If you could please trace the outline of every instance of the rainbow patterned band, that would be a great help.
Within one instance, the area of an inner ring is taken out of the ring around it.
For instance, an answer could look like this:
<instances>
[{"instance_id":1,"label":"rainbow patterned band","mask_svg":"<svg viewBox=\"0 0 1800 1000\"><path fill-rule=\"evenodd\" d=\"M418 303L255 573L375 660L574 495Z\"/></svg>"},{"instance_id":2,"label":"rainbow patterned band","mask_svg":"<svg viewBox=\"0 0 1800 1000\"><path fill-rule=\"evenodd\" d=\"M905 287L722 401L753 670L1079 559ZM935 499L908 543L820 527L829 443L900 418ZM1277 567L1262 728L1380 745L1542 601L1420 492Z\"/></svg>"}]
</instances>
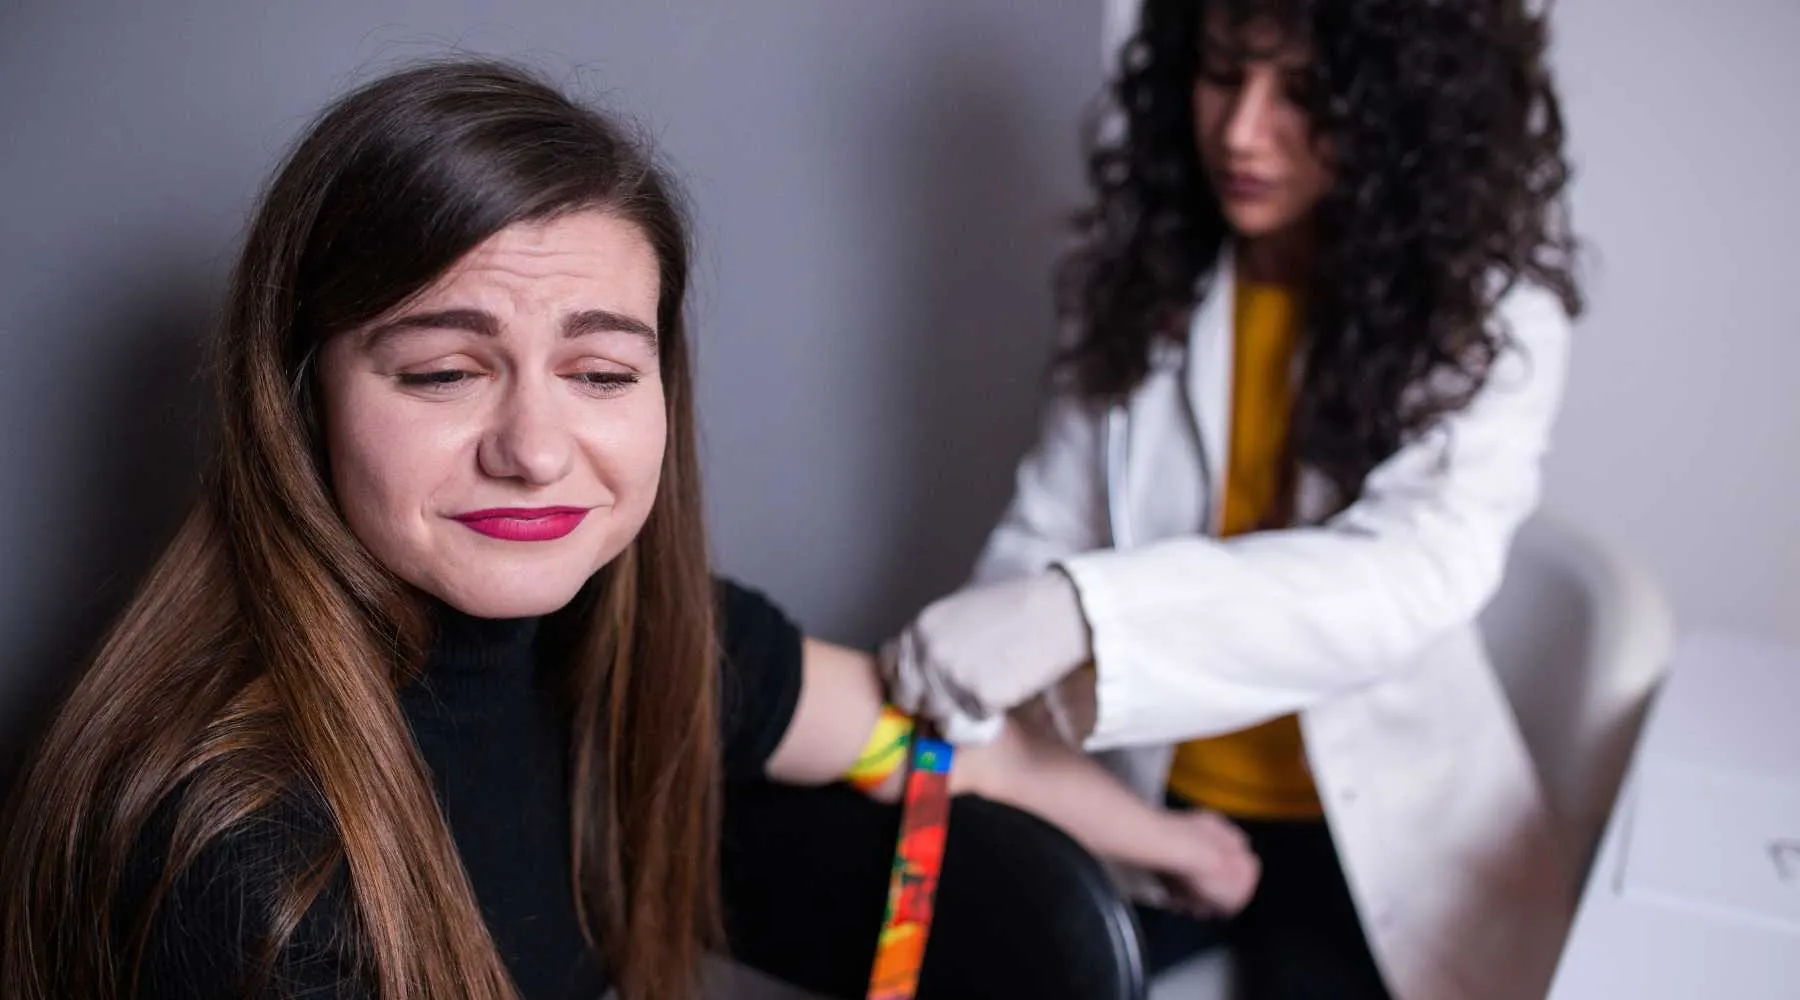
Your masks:
<instances>
[{"instance_id":1,"label":"rainbow patterned band","mask_svg":"<svg viewBox=\"0 0 1800 1000\"><path fill-rule=\"evenodd\" d=\"M887 908L871 975L868 1000L912 1000L916 992L932 918L935 893L942 867L950 804L949 775L955 754L951 745L916 729L912 737L911 768L906 780L901 825L890 882Z\"/></svg>"},{"instance_id":2,"label":"rainbow patterned band","mask_svg":"<svg viewBox=\"0 0 1800 1000\"><path fill-rule=\"evenodd\" d=\"M907 750L914 728L914 719L890 705L884 705L866 744L856 761L843 778L860 790L868 792L880 787L905 763Z\"/></svg>"}]
</instances>

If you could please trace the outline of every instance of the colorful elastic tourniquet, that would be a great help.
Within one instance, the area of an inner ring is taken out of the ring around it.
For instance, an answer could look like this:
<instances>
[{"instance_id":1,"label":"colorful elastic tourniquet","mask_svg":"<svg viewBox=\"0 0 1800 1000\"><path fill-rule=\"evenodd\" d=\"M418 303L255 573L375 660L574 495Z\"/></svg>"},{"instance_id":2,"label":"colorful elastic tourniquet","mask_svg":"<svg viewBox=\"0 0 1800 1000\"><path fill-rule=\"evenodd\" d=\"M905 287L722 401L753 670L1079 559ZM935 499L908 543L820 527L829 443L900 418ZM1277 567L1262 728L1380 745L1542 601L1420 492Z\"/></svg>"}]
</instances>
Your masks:
<instances>
[{"instance_id":1,"label":"colorful elastic tourniquet","mask_svg":"<svg viewBox=\"0 0 1800 1000\"><path fill-rule=\"evenodd\" d=\"M900 834L891 875L887 907L870 980L868 1000L911 1000L915 995L933 913L934 896L942 866L950 803L949 778L954 752L951 745L924 732L922 726L913 732L911 742L911 768L906 779Z\"/></svg>"}]
</instances>

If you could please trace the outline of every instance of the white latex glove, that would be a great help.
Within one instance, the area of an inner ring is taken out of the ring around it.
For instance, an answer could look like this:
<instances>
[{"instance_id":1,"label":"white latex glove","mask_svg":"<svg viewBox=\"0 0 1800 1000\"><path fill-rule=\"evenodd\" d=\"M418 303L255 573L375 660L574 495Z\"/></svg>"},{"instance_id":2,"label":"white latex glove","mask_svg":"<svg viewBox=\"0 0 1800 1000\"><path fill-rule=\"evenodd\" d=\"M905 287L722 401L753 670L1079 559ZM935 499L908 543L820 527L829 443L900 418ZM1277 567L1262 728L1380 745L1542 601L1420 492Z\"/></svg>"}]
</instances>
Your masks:
<instances>
[{"instance_id":1,"label":"white latex glove","mask_svg":"<svg viewBox=\"0 0 1800 1000\"><path fill-rule=\"evenodd\" d=\"M902 633L883 648L881 659L889 698L901 709L937 721L951 742L980 744L993 741L1008 710L1028 700L1091 659L1089 633L1073 583L1060 571L1052 569L1036 575L960 591L931 604Z\"/></svg>"}]
</instances>

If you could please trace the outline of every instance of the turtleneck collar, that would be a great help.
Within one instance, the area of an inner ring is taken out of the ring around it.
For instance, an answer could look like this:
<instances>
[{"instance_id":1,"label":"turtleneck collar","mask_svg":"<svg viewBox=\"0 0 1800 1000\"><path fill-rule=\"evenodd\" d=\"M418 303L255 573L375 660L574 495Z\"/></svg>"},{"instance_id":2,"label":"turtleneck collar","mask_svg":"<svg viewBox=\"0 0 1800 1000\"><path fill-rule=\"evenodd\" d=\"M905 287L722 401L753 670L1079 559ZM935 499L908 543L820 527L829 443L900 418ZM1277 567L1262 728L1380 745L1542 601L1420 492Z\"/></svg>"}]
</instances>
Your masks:
<instances>
[{"instance_id":1,"label":"turtleneck collar","mask_svg":"<svg viewBox=\"0 0 1800 1000\"><path fill-rule=\"evenodd\" d=\"M486 674L498 670L513 673L524 667L524 679L529 680L531 668L535 661L534 646L541 620L537 617L510 619L489 619L472 616L439 602L435 610L435 635L426 670L428 675Z\"/></svg>"},{"instance_id":2,"label":"turtleneck collar","mask_svg":"<svg viewBox=\"0 0 1800 1000\"><path fill-rule=\"evenodd\" d=\"M433 602L434 638L420 678L401 692L401 698L415 727L438 718L472 721L536 697L539 682L536 643L541 619L536 617L513 619L485 619L469 615L440 602Z\"/></svg>"}]
</instances>

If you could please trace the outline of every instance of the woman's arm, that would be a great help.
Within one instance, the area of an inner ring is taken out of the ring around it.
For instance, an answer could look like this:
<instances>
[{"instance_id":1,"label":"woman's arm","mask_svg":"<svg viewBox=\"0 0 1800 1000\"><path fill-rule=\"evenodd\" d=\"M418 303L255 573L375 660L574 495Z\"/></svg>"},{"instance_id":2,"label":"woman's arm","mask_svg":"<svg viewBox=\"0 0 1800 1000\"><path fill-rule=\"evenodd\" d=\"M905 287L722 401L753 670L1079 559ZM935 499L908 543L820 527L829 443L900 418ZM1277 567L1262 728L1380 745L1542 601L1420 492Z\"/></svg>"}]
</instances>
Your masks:
<instances>
[{"instance_id":1,"label":"woman's arm","mask_svg":"<svg viewBox=\"0 0 1800 1000\"><path fill-rule=\"evenodd\" d=\"M1233 730L1321 702L1410 666L1430 642L1473 619L1498 587L1513 533L1538 502L1542 459L1563 388L1569 325L1553 297L1539 289L1519 288L1502 303L1516 345L1498 360L1487 385L1470 405L1372 471L1358 501L1323 526L1260 533L1222 540L1195 534L1123 550L1097 549L1056 554L1040 533L1023 531L1012 514L995 535L1020 577L965 591L932 605L890 648L888 668L901 706L937 717L993 717L1054 684L1088 659L1094 661L1091 748L1171 742ZM1086 466L1049 484L1082 496L1099 473L1097 455ZM1034 475L1076 460L1033 454ZM1023 519L1050 528L1055 519ZM1014 512L1031 506L1015 498Z\"/></svg>"},{"instance_id":2,"label":"woman's arm","mask_svg":"<svg viewBox=\"0 0 1800 1000\"><path fill-rule=\"evenodd\" d=\"M1247 904L1260 877L1260 864L1242 831L1222 816L1209 811L1175 811L1154 806L1140 799L1094 760L1056 738L1009 720L993 743L958 748L957 766L962 790L1027 810L1060 826L1089 851L1108 860L1163 873L1177 905L1202 914L1234 914Z\"/></svg>"},{"instance_id":3,"label":"woman's arm","mask_svg":"<svg viewBox=\"0 0 1800 1000\"><path fill-rule=\"evenodd\" d=\"M977 794L1030 811L1060 826L1090 851L1105 858L1166 873L1178 895L1196 910L1229 913L1243 907L1254 888L1260 869L1240 830L1211 813L1179 813L1154 807L1140 800L1096 763L1060 741L1033 733L1011 722L988 745L959 747L950 781L953 794ZM808 638L804 643L801 694L791 722L766 767L770 779L795 784L822 784L839 779L851 768L869 737L885 700L874 660L871 656ZM885 801L897 800L904 775L903 768L872 794Z\"/></svg>"},{"instance_id":4,"label":"woman's arm","mask_svg":"<svg viewBox=\"0 0 1800 1000\"><path fill-rule=\"evenodd\" d=\"M808 637L803 640L801 665L802 677L798 702L792 717L766 768L769 777L782 783L808 785L825 784L841 779L851 768L875 727L885 700L880 680L868 655ZM886 801L897 801L900 782L892 781L876 796Z\"/></svg>"}]
</instances>

